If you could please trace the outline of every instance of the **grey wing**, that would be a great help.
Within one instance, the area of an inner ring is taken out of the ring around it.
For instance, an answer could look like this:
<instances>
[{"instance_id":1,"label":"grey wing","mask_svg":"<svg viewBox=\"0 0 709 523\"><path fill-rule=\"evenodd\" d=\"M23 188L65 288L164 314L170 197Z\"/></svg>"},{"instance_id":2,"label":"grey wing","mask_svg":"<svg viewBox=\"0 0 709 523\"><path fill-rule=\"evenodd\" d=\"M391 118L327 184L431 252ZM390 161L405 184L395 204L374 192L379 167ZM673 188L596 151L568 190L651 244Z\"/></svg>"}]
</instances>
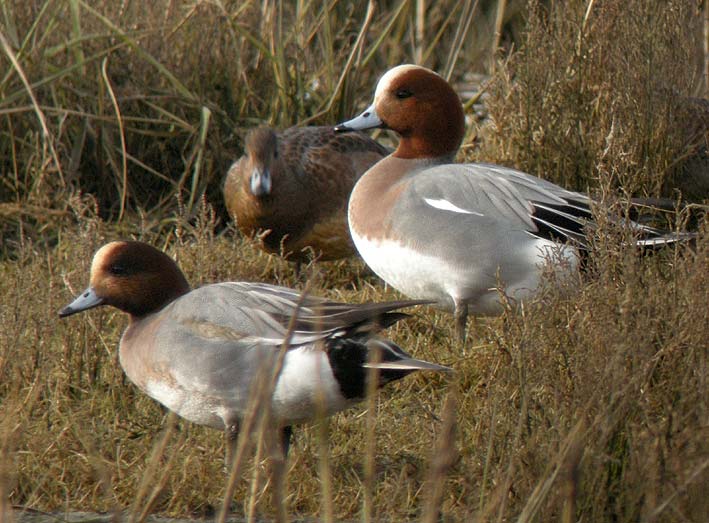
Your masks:
<instances>
[{"instance_id":1,"label":"grey wing","mask_svg":"<svg viewBox=\"0 0 709 523\"><path fill-rule=\"evenodd\" d=\"M470 168L475 171L484 171L486 176L492 176L498 186L509 184L531 207L531 214L528 215L536 228L531 231L535 236L559 241L571 241L583 248L587 247L585 229L594 225L594 218L590 207L591 199L586 195L564 189L552 183L516 170L489 164L471 164ZM630 226L638 236L635 245L642 246L661 245L690 238L686 235L679 235L623 219L618 216L609 216L611 220ZM514 206L518 212L521 209L521 205Z\"/></svg>"},{"instance_id":2,"label":"grey wing","mask_svg":"<svg viewBox=\"0 0 709 523\"><path fill-rule=\"evenodd\" d=\"M564 189L552 183L510 168L488 164L456 164L433 167L415 175L407 203L418 207L427 215L438 216L449 224L454 214L461 227L472 227L495 234L502 234L512 231L524 231L535 236L564 241L570 239L581 242L584 237L583 228L592 217L587 196Z\"/></svg>"},{"instance_id":3,"label":"grey wing","mask_svg":"<svg viewBox=\"0 0 709 523\"><path fill-rule=\"evenodd\" d=\"M288 349L308 345L334 337L351 335L389 325L407 315L392 310L424 302L420 301L407 301L353 305L329 301L319 297L302 294L289 288L257 283L230 282L209 285L196 289L171 303L162 313L169 319L162 325L158 338L160 357L172 367L181 383L193 390L208 391L217 396L225 396L245 387L261 367L272 365L282 345L287 342ZM294 314L297 319L291 323Z\"/></svg>"},{"instance_id":4,"label":"grey wing","mask_svg":"<svg viewBox=\"0 0 709 523\"><path fill-rule=\"evenodd\" d=\"M404 300L379 303L350 304L333 301L310 294L304 294L289 288L267 284L246 282L233 282L220 284L240 291L243 302L247 303L252 312L257 310L269 316L271 321L277 321L284 329L292 328L293 339L290 344L304 343L298 340L312 341L326 337L352 335L357 332L386 328L407 315L391 311L427 302L422 300Z\"/></svg>"},{"instance_id":5,"label":"grey wing","mask_svg":"<svg viewBox=\"0 0 709 523\"><path fill-rule=\"evenodd\" d=\"M312 343L329 337L350 335L367 330L386 327L406 316L393 310L426 302L418 300L409 300L380 303L352 304L335 302L309 294L305 295L293 289L261 283L239 282L226 282L206 286L195 290L173 303L173 307L180 307L185 321L200 325L206 333L211 329L220 336L229 339L240 340L241 344L274 346L280 347L286 340L291 347Z\"/></svg>"},{"instance_id":6,"label":"grey wing","mask_svg":"<svg viewBox=\"0 0 709 523\"><path fill-rule=\"evenodd\" d=\"M267 314L254 309L230 304L229 293L214 284L193 291L177 299L161 311L162 320L154 337L153 359L155 367L167 370L176 384L189 394L202 398L212 398L218 405L225 401L238 403L247 399L253 379L262 369L266 371L273 365L284 336L284 329Z\"/></svg>"},{"instance_id":7,"label":"grey wing","mask_svg":"<svg viewBox=\"0 0 709 523\"><path fill-rule=\"evenodd\" d=\"M292 332L289 337L288 329L289 321L299 308L306 304L312 306L316 305L317 299L309 299L300 305L298 292L282 287L236 282L208 285L194 290L171 304L170 316L185 329L190 329L195 336L213 339L229 345L238 346L241 351L265 348L274 350L288 340L290 345L296 346L312 342L325 336L319 332Z\"/></svg>"}]
</instances>

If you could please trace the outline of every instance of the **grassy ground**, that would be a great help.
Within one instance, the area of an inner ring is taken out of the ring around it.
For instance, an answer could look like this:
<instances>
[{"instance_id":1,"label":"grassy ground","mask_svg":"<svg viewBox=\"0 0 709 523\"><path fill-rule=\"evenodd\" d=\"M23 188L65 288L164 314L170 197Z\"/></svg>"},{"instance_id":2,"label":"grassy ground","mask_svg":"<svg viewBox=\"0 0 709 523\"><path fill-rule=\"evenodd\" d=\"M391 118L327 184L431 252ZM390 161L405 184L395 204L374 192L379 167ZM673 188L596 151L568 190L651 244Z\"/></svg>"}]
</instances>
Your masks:
<instances>
[{"instance_id":1,"label":"grassy ground","mask_svg":"<svg viewBox=\"0 0 709 523\"><path fill-rule=\"evenodd\" d=\"M388 66L416 58L460 81L468 71L494 72L487 94L488 122L471 128L462 156L501 162L598 195L604 209L626 212L617 196L674 196L683 163L707 138L694 128L684 101L701 93L696 38L697 6L676 0L656 8L643 1L567 2L549 10L509 1L499 43L516 51L490 66L491 39L498 2L449 2L418 13L415 2L386 2L368 20L365 3L211 2L119 3L46 0L0 4L4 75L0 80L0 290L0 515L11 504L46 510L147 510L182 516L210 514L221 505L226 486L221 433L168 419L159 406L128 383L116 359L116 346L127 319L108 308L59 322L55 312L86 286L92 253L107 240L130 237L148 241L173 254L193 285L242 278L302 287L287 263L264 255L227 226L218 193L225 168L240 152L241 137L253 124L335 123L369 102L376 79ZM709 249L706 218L693 215L699 236L694 248L679 247L645 258L622 246L628 232L603 223L595 234L588 272L559 281L553 273L537 299L520 307L510 304L501 317L478 321L465 348L452 341L452 317L428 308L416 309L414 317L390 330L393 338L414 355L455 367L454 376L415 375L385 390L368 404L298 432L288 463L287 509L290 514L401 520L452 521L705 521L709 508L705 493L709 484L707 368ZM398 298L357 260L310 266L308 276L315 293L353 302ZM264 462L250 462L235 490L236 513L276 514ZM670 216L670 223L681 223L686 215Z\"/></svg>"}]
</instances>

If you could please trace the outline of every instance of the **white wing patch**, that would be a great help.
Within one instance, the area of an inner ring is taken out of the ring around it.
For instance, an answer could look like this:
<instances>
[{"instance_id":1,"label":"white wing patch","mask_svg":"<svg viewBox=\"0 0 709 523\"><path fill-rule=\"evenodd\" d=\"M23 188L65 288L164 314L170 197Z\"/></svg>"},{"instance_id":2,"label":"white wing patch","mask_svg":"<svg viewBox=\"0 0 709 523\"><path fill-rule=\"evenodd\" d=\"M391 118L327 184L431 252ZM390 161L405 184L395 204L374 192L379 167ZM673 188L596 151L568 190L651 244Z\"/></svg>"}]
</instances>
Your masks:
<instances>
[{"instance_id":1,"label":"white wing patch","mask_svg":"<svg viewBox=\"0 0 709 523\"><path fill-rule=\"evenodd\" d=\"M484 216L484 214L473 211L463 209L444 199L438 199L424 198L424 201L430 206L442 210L463 214L467 214L479 216Z\"/></svg>"}]
</instances>

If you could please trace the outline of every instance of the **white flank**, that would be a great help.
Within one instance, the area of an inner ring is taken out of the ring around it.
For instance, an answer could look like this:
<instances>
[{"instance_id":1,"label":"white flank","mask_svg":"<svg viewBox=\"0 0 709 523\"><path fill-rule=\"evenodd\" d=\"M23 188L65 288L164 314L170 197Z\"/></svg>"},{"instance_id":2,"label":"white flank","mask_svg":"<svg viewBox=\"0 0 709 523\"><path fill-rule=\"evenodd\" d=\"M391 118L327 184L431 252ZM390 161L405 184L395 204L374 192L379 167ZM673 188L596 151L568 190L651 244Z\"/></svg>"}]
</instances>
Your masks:
<instances>
[{"instance_id":1,"label":"white flank","mask_svg":"<svg viewBox=\"0 0 709 523\"><path fill-rule=\"evenodd\" d=\"M459 272L456 268L448 266L444 256L438 256L428 255L417 250L409 248L393 241L379 241L360 236L351 230L352 236L358 252L373 271L386 282L410 298L415 299L429 299L438 301L441 305L453 310L452 292L448 292L460 284L464 286L464 282L457 281Z\"/></svg>"},{"instance_id":2,"label":"white flank","mask_svg":"<svg viewBox=\"0 0 709 523\"><path fill-rule=\"evenodd\" d=\"M218 412L219 408L217 402L194 391L188 393L180 387L171 386L167 381L152 380L146 383L145 392L169 409L184 418L198 424L220 429L224 427L223 416Z\"/></svg>"},{"instance_id":3,"label":"white flank","mask_svg":"<svg viewBox=\"0 0 709 523\"><path fill-rule=\"evenodd\" d=\"M438 209L457 213L464 214L474 215L482 217L484 216L484 214L473 211L466 210L461 208L450 202L444 199L440 199L424 198L425 203L432 207Z\"/></svg>"},{"instance_id":4,"label":"white flank","mask_svg":"<svg viewBox=\"0 0 709 523\"><path fill-rule=\"evenodd\" d=\"M341 394L339 386L331 370L327 356L323 351L309 347L300 347L287 351L282 370L275 388L273 396L273 413L276 418L290 422L296 422L315 418L319 408L324 407L324 414L329 415L346 408L350 405ZM324 401L324 405L320 405L319 401Z\"/></svg>"},{"instance_id":5,"label":"white flank","mask_svg":"<svg viewBox=\"0 0 709 523\"><path fill-rule=\"evenodd\" d=\"M541 239L522 242L511 251L506 248L500 253L477 253L474 248L469 251L469 264L458 266L448 263L444 251L440 255L426 254L389 240L379 241L360 236L351 231L357 250L370 268L387 283L410 298L436 300L441 308L453 311L456 301L468 301L470 314L493 315L500 313L500 298L496 290L497 280L497 270L489 264L488 254L493 258L497 258L507 295L517 301L533 295L539 284L547 260L553 264L554 269L565 273L574 268L578 260L574 249ZM462 244L451 248L464 249Z\"/></svg>"}]
</instances>

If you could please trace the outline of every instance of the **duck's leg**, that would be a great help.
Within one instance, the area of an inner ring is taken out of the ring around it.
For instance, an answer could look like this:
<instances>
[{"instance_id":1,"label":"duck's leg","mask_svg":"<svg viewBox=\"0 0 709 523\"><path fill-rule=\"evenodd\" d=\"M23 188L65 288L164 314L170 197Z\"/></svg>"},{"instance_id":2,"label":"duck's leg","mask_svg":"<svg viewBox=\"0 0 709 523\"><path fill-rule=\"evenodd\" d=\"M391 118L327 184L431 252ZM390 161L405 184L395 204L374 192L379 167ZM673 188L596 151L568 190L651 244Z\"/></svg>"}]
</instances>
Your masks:
<instances>
[{"instance_id":1,"label":"duck's leg","mask_svg":"<svg viewBox=\"0 0 709 523\"><path fill-rule=\"evenodd\" d=\"M286 459L288 452L292 435L292 426L285 426L280 433L280 438L274 437L272 441L273 448L271 454L271 472L274 490L273 497L274 507L276 511L276 522L283 523L287 521L286 498Z\"/></svg>"},{"instance_id":2,"label":"duck's leg","mask_svg":"<svg viewBox=\"0 0 709 523\"><path fill-rule=\"evenodd\" d=\"M286 457L288 456L289 449L293 435L292 426L287 426L282 429L281 440L281 445L283 456Z\"/></svg>"},{"instance_id":3,"label":"duck's leg","mask_svg":"<svg viewBox=\"0 0 709 523\"><path fill-rule=\"evenodd\" d=\"M239 429L238 422L235 421L226 425L225 432L225 470L229 475L232 466L236 451L239 433Z\"/></svg>"},{"instance_id":4,"label":"duck's leg","mask_svg":"<svg viewBox=\"0 0 709 523\"><path fill-rule=\"evenodd\" d=\"M466 340L466 327L468 311L468 306L467 302L460 301L456 301L454 314L455 320L455 333L456 337L461 344L464 344Z\"/></svg>"}]
</instances>

